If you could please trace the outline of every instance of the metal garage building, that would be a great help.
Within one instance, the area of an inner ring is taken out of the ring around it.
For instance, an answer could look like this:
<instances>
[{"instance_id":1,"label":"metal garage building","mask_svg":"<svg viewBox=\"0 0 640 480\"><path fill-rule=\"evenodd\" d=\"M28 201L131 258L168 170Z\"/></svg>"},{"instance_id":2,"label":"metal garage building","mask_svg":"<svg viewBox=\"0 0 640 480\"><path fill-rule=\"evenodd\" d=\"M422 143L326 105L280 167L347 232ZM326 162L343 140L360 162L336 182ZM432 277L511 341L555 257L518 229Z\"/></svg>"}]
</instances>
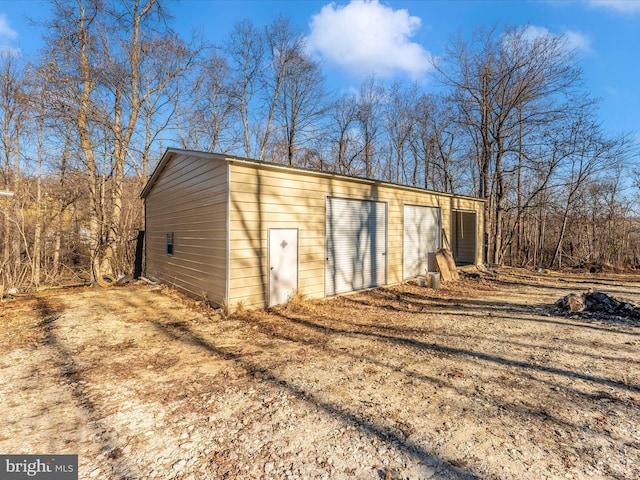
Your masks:
<instances>
[{"instance_id":1,"label":"metal garage building","mask_svg":"<svg viewBox=\"0 0 640 480\"><path fill-rule=\"evenodd\" d=\"M205 297L210 301L234 309L241 305L249 309L285 303L292 292L299 291L309 298L319 298L375 286L397 283L435 269L434 251L442 246L444 234L461 264L478 264L482 262L482 219L484 204L482 200L375 181L215 154L168 148L141 194L145 202L146 276L171 285L193 297Z\"/></svg>"}]
</instances>

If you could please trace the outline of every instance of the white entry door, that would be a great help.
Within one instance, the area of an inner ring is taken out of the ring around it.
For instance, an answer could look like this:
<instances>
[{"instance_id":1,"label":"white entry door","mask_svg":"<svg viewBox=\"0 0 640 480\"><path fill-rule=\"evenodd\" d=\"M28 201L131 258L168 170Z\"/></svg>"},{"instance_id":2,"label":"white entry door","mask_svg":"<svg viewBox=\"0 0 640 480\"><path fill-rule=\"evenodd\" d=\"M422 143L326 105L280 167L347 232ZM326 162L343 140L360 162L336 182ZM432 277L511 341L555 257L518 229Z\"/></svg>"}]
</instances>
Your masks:
<instances>
[{"instance_id":1,"label":"white entry door","mask_svg":"<svg viewBox=\"0 0 640 480\"><path fill-rule=\"evenodd\" d=\"M269 229L269 306L277 305L286 303L298 288L298 229Z\"/></svg>"}]
</instances>

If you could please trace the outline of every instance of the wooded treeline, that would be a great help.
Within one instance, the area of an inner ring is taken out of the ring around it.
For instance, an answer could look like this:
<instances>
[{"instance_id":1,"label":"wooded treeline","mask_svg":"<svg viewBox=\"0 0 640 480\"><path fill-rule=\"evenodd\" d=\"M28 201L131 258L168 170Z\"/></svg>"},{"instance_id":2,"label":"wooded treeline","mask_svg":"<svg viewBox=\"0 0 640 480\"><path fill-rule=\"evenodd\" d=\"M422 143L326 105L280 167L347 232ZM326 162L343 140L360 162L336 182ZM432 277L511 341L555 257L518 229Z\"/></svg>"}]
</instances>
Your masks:
<instances>
[{"instance_id":1,"label":"wooded treeline","mask_svg":"<svg viewBox=\"0 0 640 480\"><path fill-rule=\"evenodd\" d=\"M135 240L144 223L139 193L166 146L211 151L486 198L486 262L517 265L555 267L595 264L640 265L640 223L636 205L638 185L634 168L639 152L629 132L609 132L598 119L598 102L586 91L577 57L563 36L533 33L526 27L482 29L451 41L427 82L384 81L371 75L351 92L329 91L320 64L306 49L304 32L280 15L263 27L244 19L233 25L221 45L206 45L197 35L185 39L172 29L167 2L156 0L51 0L48 18L33 26L43 35L44 45L35 61L6 50L0 57L0 153L2 157L0 189L15 192L14 196L0 196L2 216L0 227L2 284L13 286L39 286L73 278L94 279L106 274L117 275L132 272Z\"/></svg>"}]
</instances>

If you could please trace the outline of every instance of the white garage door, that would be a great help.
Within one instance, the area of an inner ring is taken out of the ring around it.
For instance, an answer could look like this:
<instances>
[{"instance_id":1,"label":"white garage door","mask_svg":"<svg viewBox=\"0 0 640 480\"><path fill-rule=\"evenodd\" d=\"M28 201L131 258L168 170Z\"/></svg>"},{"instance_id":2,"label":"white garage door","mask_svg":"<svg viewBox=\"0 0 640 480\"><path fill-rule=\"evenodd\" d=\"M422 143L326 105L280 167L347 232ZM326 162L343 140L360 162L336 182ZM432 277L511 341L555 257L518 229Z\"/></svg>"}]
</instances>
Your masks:
<instances>
[{"instance_id":1,"label":"white garage door","mask_svg":"<svg viewBox=\"0 0 640 480\"><path fill-rule=\"evenodd\" d=\"M325 280L327 296L379 285L386 284L387 205L383 202L328 197L326 208L326 255Z\"/></svg>"},{"instance_id":2,"label":"white garage door","mask_svg":"<svg viewBox=\"0 0 640 480\"><path fill-rule=\"evenodd\" d=\"M441 245L441 234L440 209L436 207L431 207L411 205L404 205L404 212L403 272L404 279L419 275L424 275L426 271L435 271L435 252Z\"/></svg>"}]
</instances>

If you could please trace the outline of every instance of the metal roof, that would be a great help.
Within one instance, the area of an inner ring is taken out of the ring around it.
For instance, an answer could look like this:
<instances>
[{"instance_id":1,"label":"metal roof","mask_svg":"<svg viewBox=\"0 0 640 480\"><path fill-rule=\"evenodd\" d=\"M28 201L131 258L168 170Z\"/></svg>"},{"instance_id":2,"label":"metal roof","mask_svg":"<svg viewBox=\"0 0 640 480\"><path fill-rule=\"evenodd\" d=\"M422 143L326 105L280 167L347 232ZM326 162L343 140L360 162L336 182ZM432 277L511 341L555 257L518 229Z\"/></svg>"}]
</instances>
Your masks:
<instances>
[{"instance_id":1,"label":"metal roof","mask_svg":"<svg viewBox=\"0 0 640 480\"><path fill-rule=\"evenodd\" d=\"M199 156L208 159L225 161L231 164L243 164L252 166L258 169L293 172L294 173L330 178L341 179L354 182L417 191L424 193L432 193L451 197L476 200L485 202L487 200L475 197L435 191L417 187L371 179L364 178L329 172L303 167L292 166L222 154L175 148L167 148L160 161L154 170L140 194L140 198L146 198L169 161L174 155L183 154L194 156Z\"/></svg>"}]
</instances>

